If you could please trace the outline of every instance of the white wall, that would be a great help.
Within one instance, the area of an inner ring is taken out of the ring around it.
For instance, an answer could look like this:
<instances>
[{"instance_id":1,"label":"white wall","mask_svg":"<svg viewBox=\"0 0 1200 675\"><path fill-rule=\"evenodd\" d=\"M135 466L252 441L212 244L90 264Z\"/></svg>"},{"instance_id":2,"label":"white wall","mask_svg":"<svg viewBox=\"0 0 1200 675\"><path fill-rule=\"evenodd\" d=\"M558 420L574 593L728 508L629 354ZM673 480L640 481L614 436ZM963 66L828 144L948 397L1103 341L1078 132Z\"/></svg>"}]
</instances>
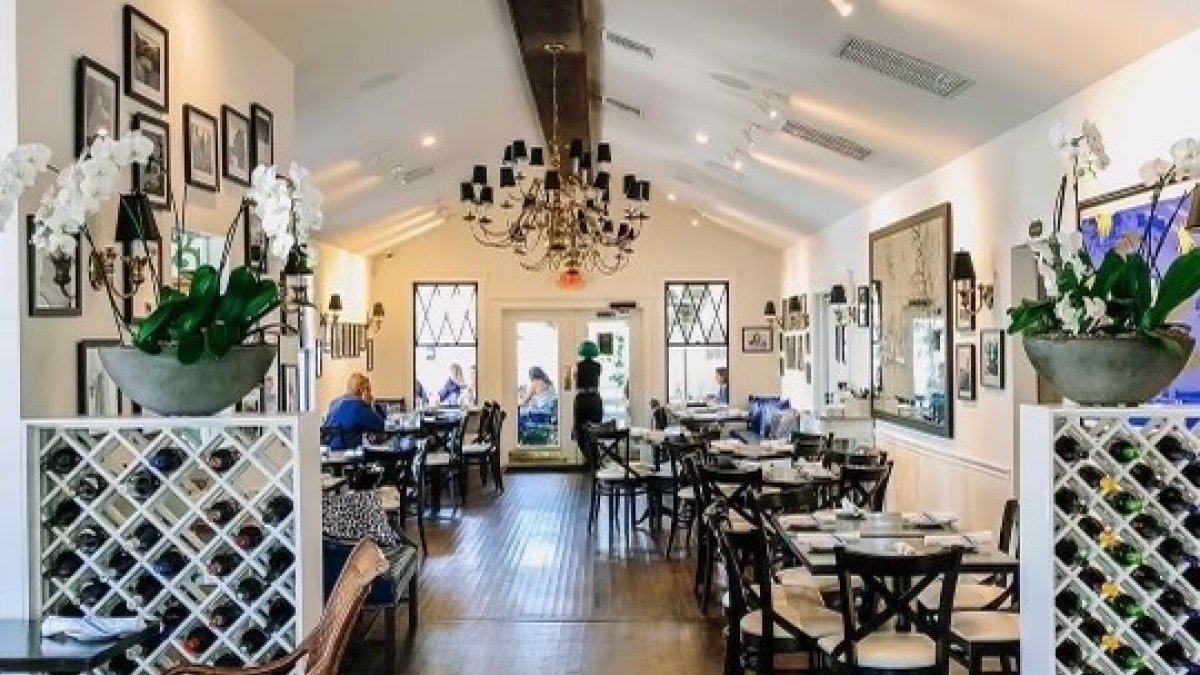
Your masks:
<instances>
[{"instance_id":1,"label":"white wall","mask_svg":"<svg viewBox=\"0 0 1200 675\"><path fill-rule=\"evenodd\" d=\"M178 199L182 197L184 183L183 106L191 103L220 119L221 106L225 103L248 114L251 103L258 102L274 111L276 162L286 165L293 157L294 79L292 63L218 0L138 0L132 4L170 30L170 114L163 116L172 127L172 183ZM66 164L74 153L74 70L76 57L85 55L122 75L122 0L23 0L17 3L19 141L45 143L52 149L55 163ZM103 291L92 291L85 278L82 318L25 318L21 321L23 342L22 411L26 417L75 414L75 344L82 338L115 338L116 329ZM223 235L245 191L242 187L223 181L219 195L190 189L185 222L189 229ZM115 199L91 221L92 232L99 243L111 242L116 220ZM123 95L121 102L122 129L128 129L130 116L137 111L153 113ZM50 178L46 179L23 200L25 211L32 211ZM25 303L25 278L23 254L18 297ZM170 217L163 211L159 217L160 231L169 232ZM233 250L241 257L240 236Z\"/></svg>"},{"instance_id":2,"label":"white wall","mask_svg":"<svg viewBox=\"0 0 1200 675\"><path fill-rule=\"evenodd\" d=\"M589 275L584 288L567 292L555 286L555 273L524 271L511 252L485 248L474 241L467 225L454 213L438 228L394 248L391 257L378 257L373 260L373 299L384 302L389 318L378 338L375 391L412 397L412 284L416 281L479 281L480 311L479 358L481 398L499 398L502 392L502 309L524 306L537 308L606 307L610 301L635 301L642 310L643 334L633 348L645 351L645 397L665 398L664 336L665 332L664 283L669 280L730 280L730 317L731 401L743 401L751 394L776 394L779 387L778 354L742 354L741 327L765 325L761 312L766 301L779 298L780 250L713 224L691 227L687 210L664 200L652 203L652 218L646 225L630 266L613 276ZM633 401L635 413L644 416L648 401Z\"/></svg>"},{"instance_id":3,"label":"white wall","mask_svg":"<svg viewBox=\"0 0 1200 675\"><path fill-rule=\"evenodd\" d=\"M331 293L339 293L343 301L342 321L364 322L370 310L370 263L367 258L327 244L318 244L319 263L315 271L313 301L321 311L325 311ZM366 356L349 359L333 359L324 354L323 376L317 380L316 413L323 415L330 401L343 393L347 377L355 371L366 372Z\"/></svg>"},{"instance_id":4,"label":"white wall","mask_svg":"<svg viewBox=\"0 0 1200 675\"><path fill-rule=\"evenodd\" d=\"M1040 218L1049 223L1062 163L1048 145L1048 131L1055 122L1077 127L1085 117L1096 121L1105 134L1113 165L1095 184L1084 186L1085 197L1138 182L1136 169L1149 157L1166 154L1168 146L1181 135L1200 135L1196 111L1200 106L1200 90L1185 84L1188 65L1200 61L1199 31L1166 46L1089 87L1034 118L935 171L873 201L863 209L823 229L786 252L785 290L826 289L833 283L843 283L849 268L857 279L866 279L868 233L945 200L952 203L953 247L972 251L980 280L996 279L996 309L979 315L979 328L1004 327L1004 309L1011 306L1010 249L1026 240L1029 221ZM978 402L955 402L955 439L945 440L880 423L879 443L893 450L898 460L895 494L901 507L919 502L928 508L947 507L963 511L971 525L994 527L999 504L1013 492L1015 402L1012 385L1002 391L980 388ZM858 387L867 385L868 370L855 368ZM806 393L789 380L783 384L788 392L798 396ZM1009 382L1014 362L1014 344L1008 342ZM973 332L958 334L959 341L977 341ZM855 348L865 352L866 342L859 342Z\"/></svg>"}]
</instances>

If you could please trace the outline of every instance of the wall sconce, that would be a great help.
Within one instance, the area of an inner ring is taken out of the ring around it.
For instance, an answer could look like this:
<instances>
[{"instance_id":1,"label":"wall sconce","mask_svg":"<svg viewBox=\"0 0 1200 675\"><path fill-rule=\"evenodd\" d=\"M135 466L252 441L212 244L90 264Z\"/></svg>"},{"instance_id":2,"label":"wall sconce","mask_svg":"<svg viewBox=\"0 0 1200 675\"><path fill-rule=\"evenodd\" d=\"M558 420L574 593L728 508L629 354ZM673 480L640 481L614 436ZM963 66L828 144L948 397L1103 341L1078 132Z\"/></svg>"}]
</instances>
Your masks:
<instances>
[{"instance_id":1,"label":"wall sconce","mask_svg":"<svg viewBox=\"0 0 1200 675\"><path fill-rule=\"evenodd\" d=\"M377 333L381 330L386 310L381 302L375 302L369 315L361 322L343 320L344 305L340 293L334 293L330 295L326 311L321 314L321 325L323 332L322 351L336 359L359 358L370 349L369 343L370 333Z\"/></svg>"},{"instance_id":2,"label":"wall sconce","mask_svg":"<svg viewBox=\"0 0 1200 675\"><path fill-rule=\"evenodd\" d=\"M985 309L992 309L994 305L994 284L977 283L977 278L971 254L965 250L961 250L954 253L952 264L952 277L957 293L960 311L973 315L980 313Z\"/></svg>"},{"instance_id":3,"label":"wall sconce","mask_svg":"<svg viewBox=\"0 0 1200 675\"><path fill-rule=\"evenodd\" d=\"M373 305L371 315L371 324L375 333L379 333L382 329L383 321L385 317L385 310L382 302L375 302Z\"/></svg>"},{"instance_id":4,"label":"wall sconce","mask_svg":"<svg viewBox=\"0 0 1200 675\"><path fill-rule=\"evenodd\" d=\"M829 306L834 309L836 322L839 327L844 327L855 323L855 319L857 312L857 308L849 304L847 292L845 286L841 284L836 284L831 287L829 294Z\"/></svg>"},{"instance_id":5,"label":"wall sconce","mask_svg":"<svg viewBox=\"0 0 1200 675\"><path fill-rule=\"evenodd\" d=\"M151 260L150 249L151 244L158 245L161 240L153 209L146 195L141 193L121 195L115 237L115 242L121 245L122 253L118 254L114 247L107 247L102 250L93 249L89 256L88 272L90 284L94 290L110 289L118 297L132 297L146 281L146 269ZM118 261L121 266L127 285L123 293L116 290L115 280ZM154 274L161 275L162 271L158 270ZM135 244L142 245L135 249Z\"/></svg>"},{"instance_id":6,"label":"wall sconce","mask_svg":"<svg viewBox=\"0 0 1200 675\"><path fill-rule=\"evenodd\" d=\"M768 324L776 326L781 330L787 330L797 328L803 329L807 328L808 318L804 311L804 307L800 295L793 295L786 299L786 305L784 314L779 314L774 301L768 301L764 308L764 317Z\"/></svg>"},{"instance_id":7,"label":"wall sconce","mask_svg":"<svg viewBox=\"0 0 1200 675\"><path fill-rule=\"evenodd\" d=\"M343 307L343 303L340 294L335 293L330 295L327 310L322 316L322 325L335 326L338 324Z\"/></svg>"}]
</instances>

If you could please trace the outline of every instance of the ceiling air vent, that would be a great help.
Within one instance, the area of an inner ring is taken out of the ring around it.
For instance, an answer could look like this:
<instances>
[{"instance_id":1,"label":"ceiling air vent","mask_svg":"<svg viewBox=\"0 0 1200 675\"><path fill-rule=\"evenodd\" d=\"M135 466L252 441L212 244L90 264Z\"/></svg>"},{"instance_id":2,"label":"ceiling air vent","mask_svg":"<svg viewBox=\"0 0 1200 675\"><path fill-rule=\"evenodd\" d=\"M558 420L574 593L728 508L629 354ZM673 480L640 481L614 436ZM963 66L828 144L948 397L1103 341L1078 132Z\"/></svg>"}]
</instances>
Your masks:
<instances>
[{"instance_id":1,"label":"ceiling air vent","mask_svg":"<svg viewBox=\"0 0 1200 675\"><path fill-rule=\"evenodd\" d=\"M858 142L837 134L823 130L789 119L784 125L782 131L792 136L854 159L859 161L863 161L872 154L872 150Z\"/></svg>"},{"instance_id":2,"label":"ceiling air vent","mask_svg":"<svg viewBox=\"0 0 1200 675\"><path fill-rule=\"evenodd\" d=\"M752 91L752 84L746 80L735 75L721 72L713 72L709 75L719 83L730 88L742 91Z\"/></svg>"},{"instance_id":3,"label":"ceiling air vent","mask_svg":"<svg viewBox=\"0 0 1200 675\"><path fill-rule=\"evenodd\" d=\"M435 167L431 165L424 165L412 169L408 169L400 166L394 167L390 172L393 178L399 186L405 186L411 183L431 175L436 171Z\"/></svg>"},{"instance_id":4,"label":"ceiling air vent","mask_svg":"<svg viewBox=\"0 0 1200 675\"><path fill-rule=\"evenodd\" d=\"M619 99L611 97L604 97L603 99L606 104L620 111L639 118L643 116L642 109Z\"/></svg>"},{"instance_id":5,"label":"ceiling air vent","mask_svg":"<svg viewBox=\"0 0 1200 675\"><path fill-rule=\"evenodd\" d=\"M607 41L614 46L633 52L649 60L653 60L655 56L655 51L653 47L629 37L613 31L609 29L605 29L605 36Z\"/></svg>"},{"instance_id":6,"label":"ceiling air vent","mask_svg":"<svg viewBox=\"0 0 1200 675\"><path fill-rule=\"evenodd\" d=\"M865 38L850 35L836 53L838 57L866 68L947 99L952 98L975 83L972 79L934 63Z\"/></svg>"}]
</instances>

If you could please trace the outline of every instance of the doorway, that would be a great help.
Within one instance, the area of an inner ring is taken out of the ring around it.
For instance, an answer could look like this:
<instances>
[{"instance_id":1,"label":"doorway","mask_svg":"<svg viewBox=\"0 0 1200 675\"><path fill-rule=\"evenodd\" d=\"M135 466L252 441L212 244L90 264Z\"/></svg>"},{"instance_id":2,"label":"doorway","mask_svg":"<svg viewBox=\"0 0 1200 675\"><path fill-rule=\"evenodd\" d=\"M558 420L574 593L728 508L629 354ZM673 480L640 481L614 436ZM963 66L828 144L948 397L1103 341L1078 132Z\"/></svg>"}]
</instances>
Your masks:
<instances>
[{"instance_id":1,"label":"doorway","mask_svg":"<svg viewBox=\"0 0 1200 675\"><path fill-rule=\"evenodd\" d=\"M578 346L585 339L596 343L602 353L597 360L602 366L599 390L604 404L604 419L631 424L630 400L638 400L641 384L634 375L635 337L638 333L639 315L581 310L512 310L504 313L505 340L504 353L503 400L505 409L512 411L514 421L502 446L509 448L508 464L515 467L570 467L582 465L583 459L573 438L575 382L574 373Z\"/></svg>"}]
</instances>

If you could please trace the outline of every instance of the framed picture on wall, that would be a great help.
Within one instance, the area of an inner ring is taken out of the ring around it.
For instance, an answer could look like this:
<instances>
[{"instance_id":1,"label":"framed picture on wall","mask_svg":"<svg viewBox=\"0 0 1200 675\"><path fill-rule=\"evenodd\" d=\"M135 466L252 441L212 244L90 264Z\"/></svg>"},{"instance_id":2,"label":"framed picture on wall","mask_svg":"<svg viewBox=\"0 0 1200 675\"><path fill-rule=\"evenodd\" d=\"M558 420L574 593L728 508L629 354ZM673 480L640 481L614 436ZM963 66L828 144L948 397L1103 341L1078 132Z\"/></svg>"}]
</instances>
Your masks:
<instances>
[{"instance_id":1,"label":"framed picture on wall","mask_svg":"<svg viewBox=\"0 0 1200 675\"><path fill-rule=\"evenodd\" d=\"M237 412L248 414L262 414L264 411L264 403L263 384L260 383L243 397L236 407Z\"/></svg>"},{"instance_id":2,"label":"framed picture on wall","mask_svg":"<svg viewBox=\"0 0 1200 675\"><path fill-rule=\"evenodd\" d=\"M325 340L321 338L317 338L314 343L314 371L315 377L319 379L323 376L325 353Z\"/></svg>"},{"instance_id":3,"label":"framed picture on wall","mask_svg":"<svg viewBox=\"0 0 1200 675\"><path fill-rule=\"evenodd\" d=\"M225 178L239 185L246 186L250 184L251 172L250 120L248 116L225 104L222 108L222 173Z\"/></svg>"},{"instance_id":4,"label":"framed picture on wall","mask_svg":"<svg viewBox=\"0 0 1200 675\"><path fill-rule=\"evenodd\" d=\"M956 345L955 354L955 386L958 399L968 401L976 400L976 380L975 345L970 342Z\"/></svg>"},{"instance_id":5,"label":"framed picture on wall","mask_svg":"<svg viewBox=\"0 0 1200 675\"><path fill-rule=\"evenodd\" d=\"M980 331L980 366L981 374L980 381L983 387L1001 389L1005 388L1005 370L1004 331L999 329L988 329Z\"/></svg>"},{"instance_id":6,"label":"framed picture on wall","mask_svg":"<svg viewBox=\"0 0 1200 675\"><path fill-rule=\"evenodd\" d=\"M856 288L856 321L858 327L869 327L871 314L871 289L869 285L861 285Z\"/></svg>"},{"instance_id":7,"label":"framed picture on wall","mask_svg":"<svg viewBox=\"0 0 1200 675\"><path fill-rule=\"evenodd\" d=\"M215 192L219 190L218 154L219 150L219 132L216 118L195 106L184 105L184 130L185 180L188 185L202 189Z\"/></svg>"},{"instance_id":8,"label":"framed picture on wall","mask_svg":"<svg viewBox=\"0 0 1200 675\"><path fill-rule=\"evenodd\" d=\"M75 100L76 116L75 139L75 152L78 157L96 137L103 135L113 139L118 138L121 124L120 109L120 80L116 73L85 56L80 56L76 63Z\"/></svg>"},{"instance_id":9,"label":"framed picture on wall","mask_svg":"<svg viewBox=\"0 0 1200 675\"><path fill-rule=\"evenodd\" d=\"M129 266L123 266L124 270L123 285L125 313L131 323L139 323L149 317L157 304L157 295L155 285L155 277L161 283L166 279L163 264L163 254L161 241L139 241L137 242L127 242L122 245L122 254L128 258L134 256L148 257L151 261L143 270L141 283L135 287ZM152 263L154 271L149 268Z\"/></svg>"},{"instance_id":10,"label":"framed picture on wall","mask_svg":"<svg viewBox=\"0 0 1200 675\"><path fill-rule=\"evenodd\" d=\"M243 261L261 275L269 274L269 243L258 219L252 217L250 211L245 210L242 217L243 247Z\"/></svg>"},{"instance_id":11,"label":"framed picture on wall","mask_svg":"<svg viewBox=\"0 0 1200 675\"><path fill-rule=\"evenodd\" d=\"M132 167L132 191L145 194L154 208L161 209L170 209L170 192L171 140L169 123L153 116L138 112L133 115L130 128L140 131L142 135L153 143L154 150L145 166L135 163Z\"/></svg>"},{"instance_id":12,"label":"framed picture on wall","mask_svg":"<svg viewBox=\"0 0 1200 675\"><path fill-rule=\"evenodd\" d=\"M169 33L167 29L131 5L126 5L124 9L124 60L125 92L127 96L159 112L167 112L169 104Z\"/></svg>"},{"instance_id":13,"label":"framed picture on wall","mask_svg":"<svg viewBox=\"0 0 1200 675\"><path fill-rule=\"evenodd\" d=\"M28 315L32 317L72 317L82 315L81 273L79 235L75 235L76 246L73 254L52 254L37 249L31 241L37 227L34 216L30 215L27 220L27 269Z\"/></svg>"},{"instance_id":14,"label":"framed picture on wall","mask_svg":"<svg viewBox=\"0 0 1200 675\"><path fill-rule=\"evenodd\" d=\"M366 341L365 351L366 355L366 370L371 373L375 368L375 340L369 337Z\"/></svg>"},{"instance_id":15,"label":"framed picture on wall","mask_svg":"<svg viewBox=\"0 0 1200 675\"><path fill-rule=\"evenodd\" d=\"M742 351L746 353L768 353L772 352L774 348L773 341L774 329L770 326L742 327Z\"/></svg>"},{"instance_id":16,"label":"framed picture on wall","mask_svg":"<svg viewBox=\"0 0 1200 675\"><path fill-rule=\"evenodd\" d=\"M300 410L299 386L298 368L296 364L283 364L280 368L279 379L280 395L281 393L280 412L296 412Z\"/></svg>"},{"instance_id":17,"label":"framed picture on wall","mask_svg":"<svg viewBox=\"0 0 1200 675\"><path fill-rule=\"evenodd\" d=\"M121 341L113 339L83 339L77 345L77 413L86 416L115 416L123 413L123 397L118 387L103 367L97 351L103 348L121 346Z\"/></svg>"},{"instance_id":18,"label":"framed picture on wall","mask_svg":"<svg viewBox=\"0 0 1200 675\"><path fill-rule=\"evenodd\" d=\"M274 165L274 122L273 113L264 106L256 103L251 106L250 120L251 124L251 166L256 167L260 165Z\"/></svg>"}]
</instances>

